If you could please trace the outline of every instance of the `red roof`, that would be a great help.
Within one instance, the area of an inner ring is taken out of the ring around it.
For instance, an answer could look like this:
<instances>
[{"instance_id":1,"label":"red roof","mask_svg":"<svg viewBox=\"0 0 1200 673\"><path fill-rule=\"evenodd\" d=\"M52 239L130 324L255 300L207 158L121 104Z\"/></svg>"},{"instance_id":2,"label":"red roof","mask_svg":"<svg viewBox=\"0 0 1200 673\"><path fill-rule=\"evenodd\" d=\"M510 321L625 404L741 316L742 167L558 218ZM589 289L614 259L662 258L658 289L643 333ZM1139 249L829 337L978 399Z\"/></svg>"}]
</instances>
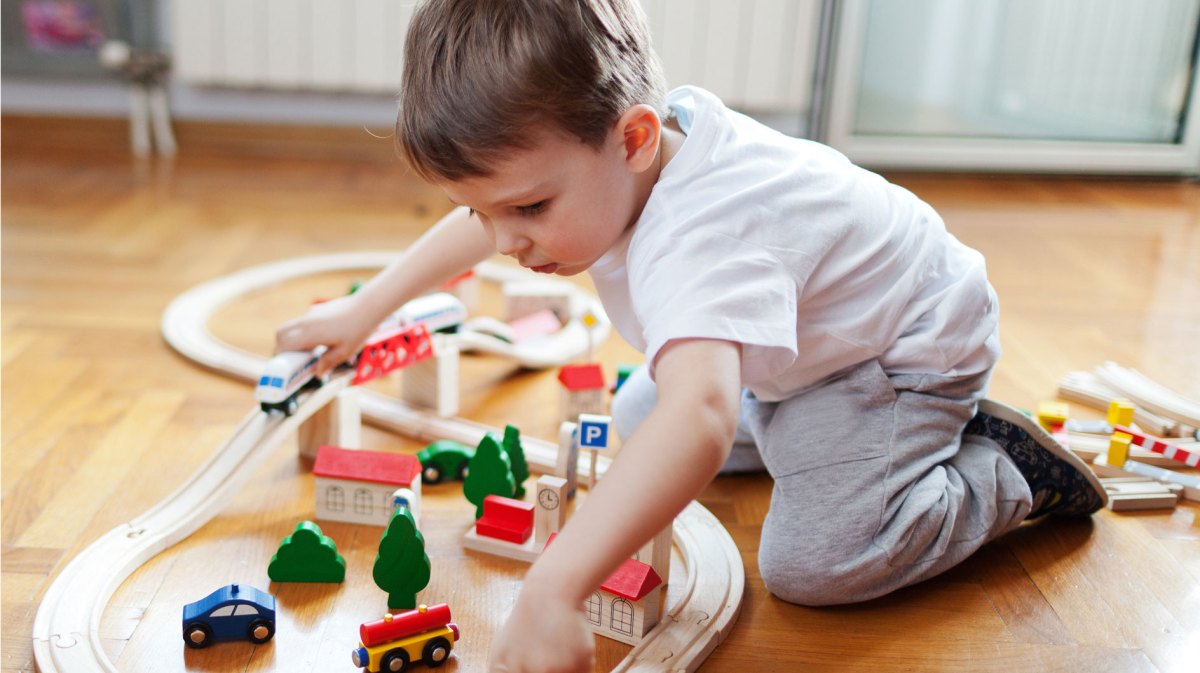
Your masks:
<instances>
[{"instance_id":1,"label":"red roof","mask_svg":"<svg viewBox=\"0 0 1200 673\"><path fill-rule=\"evenodd\" d=\"M566 365L559 371L558 380L569 390L574 391L600 388L604 388L604 377L600 365L594 363L581 365Z\"/></svg>"},{"instance_id":2,"label":"red roof","mask_svg":"<svg viewBox=\"0 0 1200 673\"><path fill-rule=\"evenodd\" d=\"M650 565L629 558L606 580L602 583L600 588L605 591L629 600L636 601L640 600L662 584L662 580Z\"/></svg>"},{"instance_id":3,"label":"red roof","mask_svg":"<svg viewBox=\"0 0 1200 673\"><path fill-rule=\"evenodd\" d=\"M320 447L313 469L314 475L328 478L353 480L407 487L411 485L421 472L420 461L414 455L375 451L346 449L327 445Z\"/></svg>"},{"instance_id":4,"label":"red roof","mask_svg":"<svg viewBox=\"0 0 1200 673\"><path fill-rule=\"evenodd\" d=\"M628 600L639 601L662 584L661 578L651 565L632 559L628 559L600 585L600 589ZM557 533L552 533L546 543L546 547L556 539Z\"/></svg>"}]
</instances>

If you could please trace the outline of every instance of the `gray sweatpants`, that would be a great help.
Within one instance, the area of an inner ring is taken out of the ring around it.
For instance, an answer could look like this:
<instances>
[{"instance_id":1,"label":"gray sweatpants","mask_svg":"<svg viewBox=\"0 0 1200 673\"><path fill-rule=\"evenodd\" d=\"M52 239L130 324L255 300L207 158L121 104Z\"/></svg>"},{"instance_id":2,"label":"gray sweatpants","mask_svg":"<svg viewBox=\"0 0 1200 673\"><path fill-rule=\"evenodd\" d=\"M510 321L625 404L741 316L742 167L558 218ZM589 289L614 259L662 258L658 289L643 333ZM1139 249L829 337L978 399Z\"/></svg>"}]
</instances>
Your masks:
<instances>
[{"instance_id":1,"label":"gray sweatpants","mask_svg":"<svg viewBox=\"0 0 1200 673\"><path fill-rule=\"evenodd\" d=\"M782 600L807 605L843 604L871 599L933 576L957 564L986 542L1018 526L1031 509L1029 486L1007 454L990 440L962 433L984 391L990 373L966 377L903 374L888 376L877 361L869 361L826 383L781 402L763 402L743 390L741 421L727 470L736 471L764 464L775 481L770 508L764 520L759 552L760 572L768 589ZM628 378L613 402L614 426L621 437L626 439L655 405L654 385L643 367Z\"/></svg>"}]
</instances>

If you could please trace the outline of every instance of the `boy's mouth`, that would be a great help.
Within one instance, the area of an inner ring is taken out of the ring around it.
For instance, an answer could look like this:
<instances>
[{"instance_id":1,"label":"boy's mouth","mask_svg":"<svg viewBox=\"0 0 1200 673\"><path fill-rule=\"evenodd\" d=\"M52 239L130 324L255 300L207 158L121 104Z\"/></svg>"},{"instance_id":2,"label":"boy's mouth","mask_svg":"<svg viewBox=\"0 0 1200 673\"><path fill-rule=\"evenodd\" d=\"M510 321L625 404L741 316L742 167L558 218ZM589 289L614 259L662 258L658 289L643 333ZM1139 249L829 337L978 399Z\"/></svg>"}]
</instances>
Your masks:
<instances>
[{"instance_id":1,"label":"boy's mouth","mask_svg":"<svg viewBox=\"0 0 1200 673\"><path fill-rule=\"evenodd\" d=\"M554 263L542 265L541 266L529 267L532 271L539 273L547 274L551 274L558 269L558 265Z\"/></svg>"}]
</instances>

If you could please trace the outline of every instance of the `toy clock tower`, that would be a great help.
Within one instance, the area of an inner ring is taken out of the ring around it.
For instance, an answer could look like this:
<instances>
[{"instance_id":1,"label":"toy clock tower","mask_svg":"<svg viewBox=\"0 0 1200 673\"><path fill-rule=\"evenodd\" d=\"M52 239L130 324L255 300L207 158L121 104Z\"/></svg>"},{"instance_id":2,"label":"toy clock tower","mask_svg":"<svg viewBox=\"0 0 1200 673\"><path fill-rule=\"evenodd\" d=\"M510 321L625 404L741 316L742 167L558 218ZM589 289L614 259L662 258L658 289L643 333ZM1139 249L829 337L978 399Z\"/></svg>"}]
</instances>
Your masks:
<instances>
[{"instance_id":1,"label":"toy clock tower","mask_svg":"<svg viewBox=\"0 0 1200 673\"><path fill-rule=\"evenodd\" d=\"M565 516L567 505L567 481L563 478L546 475L538 479L536 487L535 533L538 544L543 546L550 535L559 531L565 521Z\"/></svg>"}]
</instances>

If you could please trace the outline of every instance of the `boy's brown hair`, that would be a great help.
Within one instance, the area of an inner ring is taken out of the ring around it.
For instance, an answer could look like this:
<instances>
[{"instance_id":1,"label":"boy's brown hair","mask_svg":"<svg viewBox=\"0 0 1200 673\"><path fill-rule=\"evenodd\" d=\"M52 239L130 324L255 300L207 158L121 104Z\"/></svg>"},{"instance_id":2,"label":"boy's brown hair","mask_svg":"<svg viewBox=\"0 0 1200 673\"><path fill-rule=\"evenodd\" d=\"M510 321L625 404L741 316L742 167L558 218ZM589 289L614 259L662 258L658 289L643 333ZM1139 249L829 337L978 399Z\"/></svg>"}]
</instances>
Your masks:
<instances>
[{"instance_id":1,"label":"boy's brown hair","mask_svg":"<svg viewBox=\"0 0 1200 673\"><path fill-rule=\"evenodd\" d=\"M427 0L415 11L407 36L400 106L395 134L399 149L417 173L427 180L450 180L487 176L508 151L530 147L530 130L540 126L562 131L597 149L622 113L635 104L648 104L663 113L666 85L638 0Z\"/></svg>"}]
</instances>

